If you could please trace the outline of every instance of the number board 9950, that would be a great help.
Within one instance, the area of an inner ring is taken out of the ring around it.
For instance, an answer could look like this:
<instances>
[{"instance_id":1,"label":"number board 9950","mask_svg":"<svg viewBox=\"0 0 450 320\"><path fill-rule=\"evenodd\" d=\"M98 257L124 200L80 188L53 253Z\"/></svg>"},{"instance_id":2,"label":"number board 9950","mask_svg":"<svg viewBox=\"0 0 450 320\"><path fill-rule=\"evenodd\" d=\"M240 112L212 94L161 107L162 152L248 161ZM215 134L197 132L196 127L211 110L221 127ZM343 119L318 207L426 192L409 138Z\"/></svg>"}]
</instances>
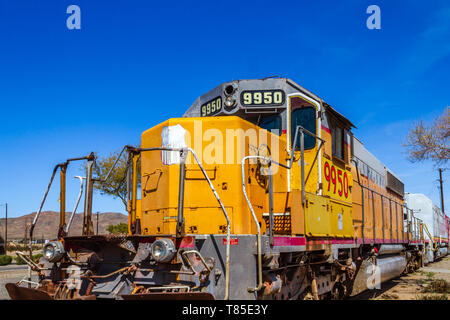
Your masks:
<instances>
[{"instance_id":1,"label":"number board 9950","mask_svg":"<svg viewBox=\"0 0 450 320\"><path fill-rule=\"evenodd\" d=\"M244 106L282 106L285 102L285 95L284 91L280 90L253 90L249 91L243 91L241 94L241 104Z\"/></svg>"},{"instance_id":2,"label":"number board 9950","mask_svg":"<svg viewBox=\"0 0 450 320\"><path fill-rule=\"evenodd\" d=\"M331 162L325 160L324 162L323 175L325 179L324 190L324 194L332 197L336 197L343 200L351 201L351 195L352 177L350 173L345 170L343 170L336 166Z\"/></svg>"},{"instance_id":3,"label":"number board 9950","mask_svg":"<svg viewBox=\"0 0 450 320\"><path fill-rule=\"evenodd\" d=\"M201 106L201 116L209 116L217 114L222 108L222 99L220 96L216 98L207 102Z\"/></svg>"}]
</instances>

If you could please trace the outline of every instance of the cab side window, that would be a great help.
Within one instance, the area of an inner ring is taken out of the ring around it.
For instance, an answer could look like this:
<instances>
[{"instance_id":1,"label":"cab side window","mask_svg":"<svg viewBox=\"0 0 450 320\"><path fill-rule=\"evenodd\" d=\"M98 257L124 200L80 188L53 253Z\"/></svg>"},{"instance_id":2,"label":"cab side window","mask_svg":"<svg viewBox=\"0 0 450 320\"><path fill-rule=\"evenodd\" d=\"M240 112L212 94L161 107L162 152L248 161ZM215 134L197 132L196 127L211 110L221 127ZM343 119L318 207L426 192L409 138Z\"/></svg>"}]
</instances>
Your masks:
<instances>
[{"instance_id":1,"label":"cab side window","mask_svg":"<svg viewBox=\"0 0 450 320\"><path fill-rule=\"evenodd\" d=\"M316 111L314 107L303 107L294 110L291 115L291 143L294 144L295 132L297 126L301 126L312 133L316 134ZM306 132L304 132L304 149L306 150L315 148L316 143L316 139L312 136ZM297 139L295 147L295 150L300 150L300 131L297 135Z\"/></svg>"},{"instance_id":2,"label":"cab side window","mask_svg":"<svg viewBox=\"0 0 450 320\"><path fill-rule=\"evenodd\" d=\"M345 131L343 127L339 126L336 122L332 122L331 125L332 147L332 153L333 157L336 157L344 161L345 161L344 144L344 133Z\"/></svg>"}]
</instances>

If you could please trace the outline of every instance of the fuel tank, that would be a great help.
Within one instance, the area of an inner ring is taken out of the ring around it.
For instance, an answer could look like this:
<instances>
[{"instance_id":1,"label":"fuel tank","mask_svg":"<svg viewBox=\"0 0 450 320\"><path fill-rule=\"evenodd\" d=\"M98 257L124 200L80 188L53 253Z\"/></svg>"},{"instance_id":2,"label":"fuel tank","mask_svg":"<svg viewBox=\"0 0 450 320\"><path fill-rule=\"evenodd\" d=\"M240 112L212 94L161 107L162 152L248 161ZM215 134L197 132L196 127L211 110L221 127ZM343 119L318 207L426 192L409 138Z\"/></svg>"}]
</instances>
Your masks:
<instances>
[{"instance_id":1,"label":"fuel tank","mask_svg":"<svg viewBox=\"0 0 450 320\"><path fill-rule=\"evenodd\" d=\"M380 255L385 255L390 254L399 253L404 250L402 249L404 248L403 245L395 244L384 244L380 246L378 253Z\"/></svg>"},{"instance_id":2,"label":"fuel tank","mask_svg":"<svg viewBox=\"0 0 450 320\"><path fill-rule=\"evenodd\" d=\"M448 248L446 247L442 247L438 249L436 253L438 259L439 258L446 256L448 253Z\"/></svg>"},{"instance_id":3,"label":"fuel tank","mask_svg":"<svg viewBox=\"0 0 450 320\"><path fill-rule=\"evenodd\" d=\"M381 283L389 280L398 276L403 273L406 267L407 263L405 256L394 256L396 257L378 258L377 261L377 267L379 268Z\"/></svg>"},{"instance_id":4,"label":"fuel tank","mask_svg":"<svg viewBox=\"0 0 450 320\"><path fill-rule=\"evenodd\" d=\"M397 255L395 256L385 257L381 256L377 257L371 257L362 262L355 278L354 286L350 296L354 296L368 289L377 289L381 288L381 284L402 274L406 267L407 263L405 256L401 255Z\"/></svg>"}]
</instances>

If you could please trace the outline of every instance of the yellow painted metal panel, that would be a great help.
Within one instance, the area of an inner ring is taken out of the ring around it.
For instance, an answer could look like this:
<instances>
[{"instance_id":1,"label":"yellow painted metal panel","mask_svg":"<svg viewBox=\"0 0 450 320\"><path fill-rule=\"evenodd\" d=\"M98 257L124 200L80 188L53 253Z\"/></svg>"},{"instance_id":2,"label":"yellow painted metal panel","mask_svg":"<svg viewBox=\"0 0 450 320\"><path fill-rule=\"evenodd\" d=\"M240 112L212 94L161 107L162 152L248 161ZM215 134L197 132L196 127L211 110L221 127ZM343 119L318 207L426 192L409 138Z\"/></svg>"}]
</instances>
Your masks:
<instances>
[{"instance_id":1,"label":"yellow painted metal panel","mask_svg":"<svg viewBox=\"0 0 450 320\"><path fill-rule=\"evenodd\" d=\"M330 217L329 208L329 199L313 194L307 193L306 196L305 222L306 230L306 234L309 236L329 236L331 233Z\"/></svg>"},{"instance_id":2,"label":"yellow painted metal panel","mask_svg":"<svg viewBox=\"0 0 450 320\"><path fill-rule=\"evenodd\" d=\"M351 206L341 203L334 201L330 201L329 206L330 204L330 213L331 235L334 237L353 237L353 225L352 210Z\"/></svg>"},{"instance_id":3,"label":"yellow painted metal panel","mask_svg":"<svg viewBox=\"0 0 450 320\"><path fill-rule=\"evenodd\" d=\"M287 159L285 135L278 136L268 132L247 121L234 116L224 117L184 118L170 119L144 132L141 139L142 148L160 147L162 143L162 131L164 127L180 125L186 130L185 137L186 146L193 148L198 156L223 203L233 213L231 231L238 234L256 234L256 227L245 199L242 188L241 161L244 156L270 153L274 159L285 164ZM178 201L179 164L166 165L162 163L162 151L143 152L141 161L142 183L142 199L143 221L142 230L158 234L164 233L172 235L175 231ZM226 222L223 212L219 208L218 203L192 155L186 158L186 172L184 202L185 224L185 233L192 231L219 234ZM245 166L245 179L247 192L264 233L265 227L263 212L268 212L267 176L261 174L260 168L256 162L251 163L247 162ZM287 171L274 165L274 190L278 193L287 193ZM201 208L213 208L207 212L199 213ZM159 213L164 211L164 217Z\"/></svg>"}]
</instances>

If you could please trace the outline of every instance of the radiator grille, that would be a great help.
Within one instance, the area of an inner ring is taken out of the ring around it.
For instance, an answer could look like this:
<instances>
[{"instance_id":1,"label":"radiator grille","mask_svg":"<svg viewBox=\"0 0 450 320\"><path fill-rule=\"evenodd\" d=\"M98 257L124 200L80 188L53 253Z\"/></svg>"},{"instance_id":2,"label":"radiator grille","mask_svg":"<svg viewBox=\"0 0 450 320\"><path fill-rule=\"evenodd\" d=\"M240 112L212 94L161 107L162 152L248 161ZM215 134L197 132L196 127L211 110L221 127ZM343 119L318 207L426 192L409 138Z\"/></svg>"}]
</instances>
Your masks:
<instances>
[{"instance_id":1,"label":"radiator grille","mask_svg":"<svg viewBox=\"0 0 450 320\"><path fill-rule=\"evenodd\" d=\"M274 213L274 233L277 234L291 234L291 217L289 213ZM265 221L267 230L269 227L269 214L264 212L263 217Z\"/></svg>"}]
</instances>

